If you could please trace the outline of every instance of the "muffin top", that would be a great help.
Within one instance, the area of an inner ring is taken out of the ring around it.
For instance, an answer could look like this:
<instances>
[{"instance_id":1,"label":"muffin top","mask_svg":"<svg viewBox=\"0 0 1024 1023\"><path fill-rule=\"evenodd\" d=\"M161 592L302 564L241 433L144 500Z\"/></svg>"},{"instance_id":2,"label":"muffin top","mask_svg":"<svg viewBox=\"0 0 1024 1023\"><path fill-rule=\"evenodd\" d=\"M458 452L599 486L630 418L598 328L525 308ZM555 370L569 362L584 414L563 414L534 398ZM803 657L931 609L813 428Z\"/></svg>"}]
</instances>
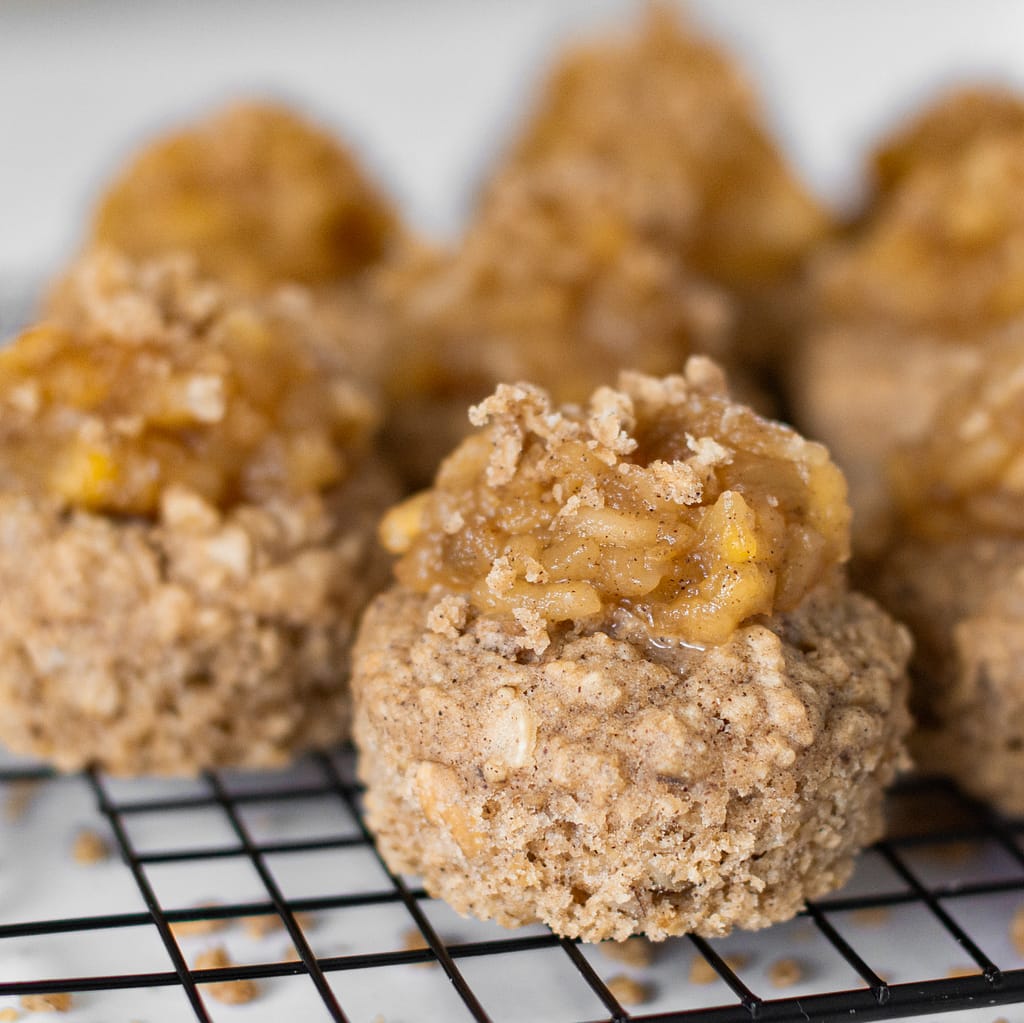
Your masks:
<instances>
[{"instance_id":1,"label":"muffin top","mask_svg":"<svg viewBox=\"0 0 1024 1023\"><path fill-rule=\"evenodd\" d=\"M873 156L874 179L878 191L883 194L903 183L908 176L922 166L941 165L957 157L982 139L1024 131L1024 98L1008 90L992 86L959 88L950 92L887 139Z\"/></svg>"},{"instance_id":2,"label":"muffin top","mask_svg":"<svg viewBox=\"0 0 1024 1023\"><path fill-rule=\"evenodd\" d=\"M937 410L930 425L914 443L903 446L892 458L891 481L908 530L926 538L957 538L983 531L1024 535L1024 331L1018 330L989 344L971 372L953 387Z\"/></svg>"},{"instance_id":3,"label":"muffin top","mask_svg":"<svg viewBox=\"0 0 1024 1023\"><path fill-rule=\"evenodd\" d=\"M572 48L557 64L543 92L538 107L512 153L512 166L540 163L557 153L594 158L617 165L656 194L668 176L693 196L695 215L680 231L676 241L696 270L737 285L757 283L787 273L828 227L827 217L789 170L763 126L754 93L733 63L721 52L685 29L667 6L653 6L641 31Z\"/></svg>"},{"instance_id":4,"label":"muffin top","mask_svg":"<svg viewBox=\"0 0 1024 1023\"><path fill-rule=\"evenodd\" d=\"M691 215L682 193L679 203L652 203L650 194L610 168L567 157L505 175L455 251L426 257L415 249L377 274L382 289L391 291L389 326L396 335L386 347L394 361L386 384L395 398L428 394L465 396L465 402L480 400L502 380L532 379L550 389L556 401L584 401L598 384L611 382L620 368L635 368L653 374L672 373L696 350L727 358L731 317L725 296L684 269L669 242L679 223Z\"/></svg>"},{"instance_id":5,"label":"muffin top","mask_svg":"<svg viewBox=\"0 0 1024 1023\"><path fill-rule=\"evenodd\" d=\"M148 258L178 249L195 254L202 272L247 290L259 290L277 282L328 283L345 277L378 259L397 232L396 218L347 152L335 140L285 107L264 103L235 104L198 124L155 140L132 161L102 198L93 225L93 241L112 245L137 258Z\"/></svg>"},{"instance_id":6,"label":"muffin top","mask_svg":"<svg viewBox=\"0 0 1024 1023\"><path fill-rule=\"evenodd\" d=\"M1024 312L1024 144L1024 130L980 139L960 154L943 162L923 162L877 210L852 242L826 257L817 270L816 297L822 315L843 320L879 320L961 341L979 340Z\"/></svg>"},{"instance_id":7,"label":"muffin top","mask_svg":"<svg viewBox=\"0 0 1024 1023\"><path fill-rule=\"evenodd\" d=\"M644 623L652 636L698 645L723 643L747 619L793 608L848 555L849 513L844 479L823 448L727 399L722 372L706 358L690 358L684 375L660 379L629 372L621 374L618 388L598 387L587 405L554 409L545 390L527 384L503 385L469 414L479 429L443 463L434 487L411 498L387 514L380 529L385 546L402 556L395 567L398 580L409 589L465 594L480 613L514 619L544 647L547 626L565 622L601 627L623 612Z\"/></svg>"},{"instance_id":8,"label":"muffin top","mask_svg":"<svg viewBox=\"0 0 1024 1023\"><path fill-rule=\"evenodd\" d=\"M241 298L197 275L190 258L181 256L137 263L106 249L87 254L62 283L51 318L27 330L0 351L0 489L56 499L74 507L117 514L150 515L156 511L162 494L172 483L186 486L217 507L315 492L342 482L375 427L375 406L346 373L335 346L321 344L287 290L267 299Z\"/></svg>"}]
</instances>

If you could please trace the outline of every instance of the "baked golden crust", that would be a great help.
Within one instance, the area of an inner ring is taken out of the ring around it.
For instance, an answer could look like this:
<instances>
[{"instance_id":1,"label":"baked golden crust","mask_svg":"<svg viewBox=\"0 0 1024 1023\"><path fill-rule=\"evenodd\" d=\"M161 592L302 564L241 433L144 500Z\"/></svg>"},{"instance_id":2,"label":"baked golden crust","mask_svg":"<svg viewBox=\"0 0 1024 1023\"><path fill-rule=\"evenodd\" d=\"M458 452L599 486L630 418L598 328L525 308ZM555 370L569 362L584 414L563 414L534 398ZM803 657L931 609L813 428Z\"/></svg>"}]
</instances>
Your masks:
<instances>
[{"instance_id":1,"label":"baked golden crust","mask_svg":"<svg viewBox=\"0 0 1024 1023\"><path fill-rule=\"evenodd\" d=\"M0 496L0 740L12 750L45 758L64 771L94 765L116 774L190 774L212 767L275 767L308 748L340 742L348 736L351 706L346 676L350 645L361 608L387 578L387 560L372 539L378 514L396 494L388 471L365 462L342 489L322 495L274 498L260 505L237 505L224 513L180 487L166 490L156 519L116 519L84 511L69 512L57 502L7 494Z\"/></svg>"},{"instance_id":2,"label":"baked golden crust","mask_svg":"<svg viewBox=\"0 0 1024 1023\"><path fill-rule=\"evenodd\" d=\"M157 139L135 157L102 198L93 221L92 240L117 247L135 258L153 258L171 251L187 251L199 260L203 273L253 292L287 280L312 285L335 282L378 260L394 239L398 230L396 217L347 152L326 133L282 105L249 102L233 105L198 123Z\"/></svg>"},{"instance_id":3,"label":"baked golden crust","mask_svg":"<svg viewBox=\"0 0 1024 1023\"><path fill-rule=\"evenodd\" d=\"M465 598L412 593L398 586L375 600L364 619L354 654L355 733L367 792L368 819L391 870L420 874L430 894L443 897L460 912L495 919L505 927L543 921L562 934L594 941L643 933L656 940L685 932L717 937L735 927L758 928L793 916L808 898L820 897L847 880L855 851L882 835L882 790L904 761L907 634L865 597L820 589L793 612L738 629L727 643L703 652L650 640L642 630L562 631L540 656L524 656L515 633L491 617L475 615Z\"/></svg>"}]
</instances>

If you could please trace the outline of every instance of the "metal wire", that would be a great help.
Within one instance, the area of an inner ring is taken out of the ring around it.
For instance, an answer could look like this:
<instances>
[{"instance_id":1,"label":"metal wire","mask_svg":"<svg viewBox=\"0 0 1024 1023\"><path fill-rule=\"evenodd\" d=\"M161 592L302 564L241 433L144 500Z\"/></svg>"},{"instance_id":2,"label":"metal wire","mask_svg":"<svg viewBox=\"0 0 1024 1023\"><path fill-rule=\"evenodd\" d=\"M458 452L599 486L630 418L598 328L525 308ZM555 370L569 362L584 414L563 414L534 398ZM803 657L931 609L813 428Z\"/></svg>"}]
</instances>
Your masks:
<instances>
[{"instance_id":1,"label":"metal wire","mask_svg":"<svg viewBox=\"0 0 1024 1023\"><path fill-rule=\"evenodd\" d=\"M101 774L86 775L98 812L105 816L147 908L144 912L117 913L0 924L0 939L147 926L156 927L173 969L135 974L11 981L0 978L0 996L178 986L184 991L197 1021L211 1019L201 994L204 983L304 975L311 979L331 1019L346 1022L344 973L356 970L382 970L395 965L438 962L471 1017L481 1023L491 1019L459 964L467 960L529 950L566 958L608 1013L590 1023L701 1021L705 1023L746 1023L750 1021L878 1020L1000 1004L1024 1003L1024 970L1002 970L946 906L969 896L1024 892L1024 853L1019 844L1024 824L1003 821L940 780L915 781L902 789L917 800L939 796L952 807L952 824L887 838L874 849L906 887L904 891L876 892L818 900L804 911L826 942L864 982L864 988L791 997L772 997L751 989L712 944L693 936L692 944L736 998L732 1003L708 1008L671 1010L653 1014L631 1013L618 1000L575 943L550 934L512 935L495 940L455 943L445 942L423 912L428 895L383 867L388 885L380 890L292 899L285 896L266 863L266 856L357 847L376 853L361 812L358 786L347 780L352 754L339 761L323 753L310 761L319 778L312 783L234 793L217 772L207 775L208 792L185 797L118 800ZM838 913L920 905L978 966L978 974L961 977L938 976L906 984L887 983L832 921ZM201 970L189 967L176 941L172 925L188 921L219 920L279 914L299 956L296 961L256 963ZM402 907L426 945L422 948L331 956L317 956L305 938L299 914L319 910L344 911L374 905ZM147 865L224 859L237 858L251 863L265 891L265 899L172 910L163 908L146 874ZM324 838L257 840L246 825L242 810L247 804L285 805L302 798L335 799L356 822L357 833ZM929 884L911 862L914 851L928 843L947 842L993 842L1020 870L1020 876ZM176 814L198 810L218 810L235 838L230 844L140 851L133 845L125 819L144 812L172 822ZM45 779L48 772L36 768L0 771L0 783Z\"/></svg>"}]
</instances>

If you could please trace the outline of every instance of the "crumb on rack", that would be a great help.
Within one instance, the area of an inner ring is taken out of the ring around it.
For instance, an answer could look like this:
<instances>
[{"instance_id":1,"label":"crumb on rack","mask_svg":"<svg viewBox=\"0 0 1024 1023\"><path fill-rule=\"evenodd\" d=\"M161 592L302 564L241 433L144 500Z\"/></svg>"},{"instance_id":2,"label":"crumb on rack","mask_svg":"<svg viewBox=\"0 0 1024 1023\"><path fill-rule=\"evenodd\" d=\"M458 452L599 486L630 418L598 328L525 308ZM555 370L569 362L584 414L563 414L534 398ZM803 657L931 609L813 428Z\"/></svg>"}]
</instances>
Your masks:
<instances>
[{"instance_id":1,"label":"crumb on rack","mask_svg":"<svg viewBox=\"0 0 1024 1023\"><path fill-rule=\"evenodd\" d=\"M89 829L82 829L77 834L73 842L72 855L75 862L81 865L91 865L107 860L110 855L110 849L106 840L96 831Z\"/></svg>"},{"instance_id":2,"label":"crumb on rack","mask_svg":"<svg viewBox=\"0 0 1024 1023\"><path fill-rule=\"evenodd\" d=\"M259 940L270 934L284 929L284 920L276 913L249 916L241 918L241 923L246 935L255 940ZM294 918L303 931L311 929L315 923L315 917L309 913L298 912L294 914Z\"/></svg>"},{"instance_id":3,"label":"crumb on rack","mask_svg":"<svg viewBox=\"0 0 1024 1023\"><path fill-rule=\"evenodd\" d=\"M650 966L654 959L654 945L648 940L642 936L634 936L620 942L614 941L607 941L600 943L598 947L602 954L613 961L640 968Z\"/></svg>"},{"instance_id":4,"label":"crumb on rack","mask_svg":"<svg viewBox=\"0 0 1024 1023\"><path fill-rule=\"evenodd\" d=\"M1018 955L1024 957L1024 904L1021 904L1015 912L1011 922L1009 931L1011 942Z\"/></svg>"},{"instance_id":5,"label":"crumb on rack","mask_svg":"<svg viewBox=\"0 0 1024 1023\"><path fill-rule=\"evenodd\" d=\"M176 938L204 935L217 932L225 928L228 921L222 918L209 918L174 922L169 925L172 933ZM215 907L222 905L217 899L195 904L194 909L198 910Z\"/></svg>"},{"instance_id":6,"label":"crumb on rack","mask_svg":"<svg viewBox=\"0 0 1024 1023\"><path fill-rule=\"evenodd\" d=\"M404 951L413 951L428 950L430 947L421 932L416 928L410 928L403 933L402 939ZM436 958L431 959L414 965L422 967L432 967L437 965Z\"/></svg>"},{"instance_id":7,"label":"crumb on rack","mask_svg":"<svg viewBox=\"0 0 1024 1023\"><path fill-rule=\"evenodd\" d=\"M798 960L791 958L782 958L771 964L768 970L768 978L773 987L780 989L790 987L800 982L804 975L804 968Z\"/></svg>"},{"instance_id":8,"label":"crumb on rack","mask_svg":"<svg viewBox=\"0 0 1024 1023\"><path fill-rule=\"evenodd\" d=\"M641 1005L650 1000L653 992L651 986L625 975L618 975L607 980L607 987L609 991L618 1001L623 1006Z\"/></svg>"},{"instance_id":9,"label":"crumb on rack","mask_svg":"<svg viewBox=\"0 0 1024 1023\"><path fill-rule=\"evenodd\" d=\"M254 979L242 979L233 981L216 981L203 983L203 988L212 998L224 1004L245 1004L257 998L260 992L259 986ZM195 970L219 969L236 965L225 948L221 946L216 946L201 953L196 957L193 968Z\"/></svg>"},{"instance_id":10,"label":"crumb on rack","mask_svg":"<svg viewBox=\"0 0 1024 1023\"><path fill-rule=\"evenodd\" d=\"M983 971L977 966L972 966L956 965L949 968L946 973L946 976L951 979L978 975Z\"/></svg>"},{"instance_id":11,"label":"crumb on rack","mask_svg":"<svg viewBox=\"0 0 1024 1023\"><path fill-rule=\"evenodd\" d=\"M691 963L689 975L689 983L699 985L708 985L721 979L719 974L711 964L700 955L695 955ZM742 955L724 956L724 963L733 971L741 969L747 964L748 958Z\"/></svg>"},{"instance_id":12,"label":"crumb on rack","mask_svg":"<svg viewBox=\"0 0 1024 1023\"><path fill-rule=\"evenodd\" d=\"M882 927L888 922L891 915L890 909L885 906L874 906L858 909L853 911L851 918L855 924L865 927Z\"/></svg>"},{"instance_id":13,"label":"crumb on rack","mask_svg":"<svg viewBox=\"0 0 1024 1023\"><path fill-rule=\"evenodd\" d=\"M6 820L11 823L17 823L24 817L37 794L42 783L36 780L18 780L8 784L5 811Z\"/></svg>"},{"instance_id":14,"label":"crumb on rack","mask_svg":"<svg viewBox=\"0 0 1024 1023\"><path fill-rule=\"evenodd\" d=\"M72 1005L72 996L68 993L29 994L21 996L21 1005L26 1011L35 1013L64 1012L69 1011Z\"/></svg>"},{"instance_id":15,"label":"crumb on rack","mask_svg":"<svg viewBox=\"0 0 1024 1023\"><path fill-rule=\"evenodd\" d=\"M10 1007L6 1007L0 1010L0 1023L13 1023L20 1018L20 1014L17 1009Z\"/></svg>"}]
</instances>

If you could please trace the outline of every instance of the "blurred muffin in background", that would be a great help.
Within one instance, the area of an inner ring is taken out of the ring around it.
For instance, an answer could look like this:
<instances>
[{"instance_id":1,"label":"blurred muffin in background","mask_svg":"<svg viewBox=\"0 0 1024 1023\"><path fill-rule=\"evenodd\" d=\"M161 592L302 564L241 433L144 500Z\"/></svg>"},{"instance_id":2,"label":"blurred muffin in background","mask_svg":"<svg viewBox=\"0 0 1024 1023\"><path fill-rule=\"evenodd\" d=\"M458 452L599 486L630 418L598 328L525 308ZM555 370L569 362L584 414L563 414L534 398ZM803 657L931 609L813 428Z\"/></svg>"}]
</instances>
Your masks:
<instances>
[{"instance_id":1,"label":"blurred muffin in background","mask_svg":"<svg viewBox=\"0 0 1024 1023\"><path fill-rule=\"evenodd\" d=\"M282 763L303 749L342 740L348 733L347 659L356 616L387 575L385 560L374 541L375 520L397 492L370 447L380 410L349 372L339 352L315 336L313 323L282 294L244 297L199 274L187 255L137 263L106 249L83 257L63 281L60 308L0 352L0 739L13 750L47 758L64 770L95 764L117 773L190 773L213 766L264 767Z\"/></svg>"},{"instance_id":2,"label":"blurred muffin in background","mask_svg":"<svg viewBox=\"0 0 1024 1023\"><path fill-rule=\"evenodd\" d=\"M912 740L917 761L925 769L952 775L967 791L994 802L1005 814L1024 814L1024 332L985 347L977 365L937 405L928 426L917 441L897 449L890 475L898 509L894 541L887 549L875 579L879 597L893 613L910 625L916 638L913 708L919 727Z\"/></svg>"},{"instance_id":3,"label":"blurred muffin in background","mask_svg":"<svg viewBox=\"0 0 1024 1023\"><path fill-rule=\"evenodd\" d=\"M726 363L732 362L730 303L720 290L694 277L679 261L669 244L679 225L693 214L686 202L663 204L619 169L566 156L504 175L458 245L448 253L412 249L377 273L376 285L386 339L377 345L391 357L383 382L392 408L385 441L412 485L428 483L443 456L470 430L466 410L504 380L537 380L559 401L581 401L599 384L613 382L619 369L636 368L653 374L679 370L692 352L710 352Z\"/></svg>"},{"instance_id":4,"label":"blurred muffin in background","mask_svg":"<svg viewBox=\"0 0 1024 1023\"><path fill-rule=\"evenodd\" d=\"M253 292L287 281L320 286L339 282L376 261L385 253L399 231L397 217L348 152L331 136L283 105L249 102L232 105L196 124L155 139L124 169L101 199L92 226L92 241L113 245L134 258L147 258L179 249L193 254L203 274Z\"/></svg>"},{"instance_id":5,"label":"blurred muffin in background","mask_svg":"<svg viewBox=\"0 0 1024 1023\"><path fill-rule=\"evenodd\" d=\"M874 186L878 197L903 183L909 174L925 165L941 165L983 139L1024 130L1024 99L1009 90L993 87L966 87L953 90L893 134L875 153L872 160Z\"/></svg>"},{"instance_id":6,"label":"blurred muffin in background","mask_svg":"<svg viewBox=\"0 0 1024 1023\"><path fill-rule=\"evenodd\" d=\"M688 207L688 215L675 218L672 245L689 268L730 290L738 302L740 346L745 358L765 362L786 350L800 301L796 280L808 250L829 233L831 219L790 170L763 123L756 96L735 64L713 45L691 33L667 6L653 6L637 31L574 46L561 56L541 93L541 99L482 200L485 208L500 189L503 177L559 156L587 159L610 168L636 192L646 193L649 208L662 207L664 216Z\"/></svg>"},{"instance_id":7,"label":"blurred muffin in background","mask_svg":"<svg viewBox=\"0 0 1024 1023\"><path fill-rule=\"evenodd\" d=\"M930 421L941 396L978 362L980 347L997 335L1024 330L1024 129L967 137L963 149L942 160L927 157L928 145L922 143L919 164L874 205L852 238L821 254L812 273L812 320L792 377L793 408L802 427L828 444L849 478L856 548L863 554L875 554L884 546L892 507L883 466L894 444L915 439ZM903 138L940 138L943 113L953 119L950 135L960 133L961 106L947 103L920 120L929 129L907 132ZM908 154L915 144L902 143Z\"/></svg>"}]
</instances>

